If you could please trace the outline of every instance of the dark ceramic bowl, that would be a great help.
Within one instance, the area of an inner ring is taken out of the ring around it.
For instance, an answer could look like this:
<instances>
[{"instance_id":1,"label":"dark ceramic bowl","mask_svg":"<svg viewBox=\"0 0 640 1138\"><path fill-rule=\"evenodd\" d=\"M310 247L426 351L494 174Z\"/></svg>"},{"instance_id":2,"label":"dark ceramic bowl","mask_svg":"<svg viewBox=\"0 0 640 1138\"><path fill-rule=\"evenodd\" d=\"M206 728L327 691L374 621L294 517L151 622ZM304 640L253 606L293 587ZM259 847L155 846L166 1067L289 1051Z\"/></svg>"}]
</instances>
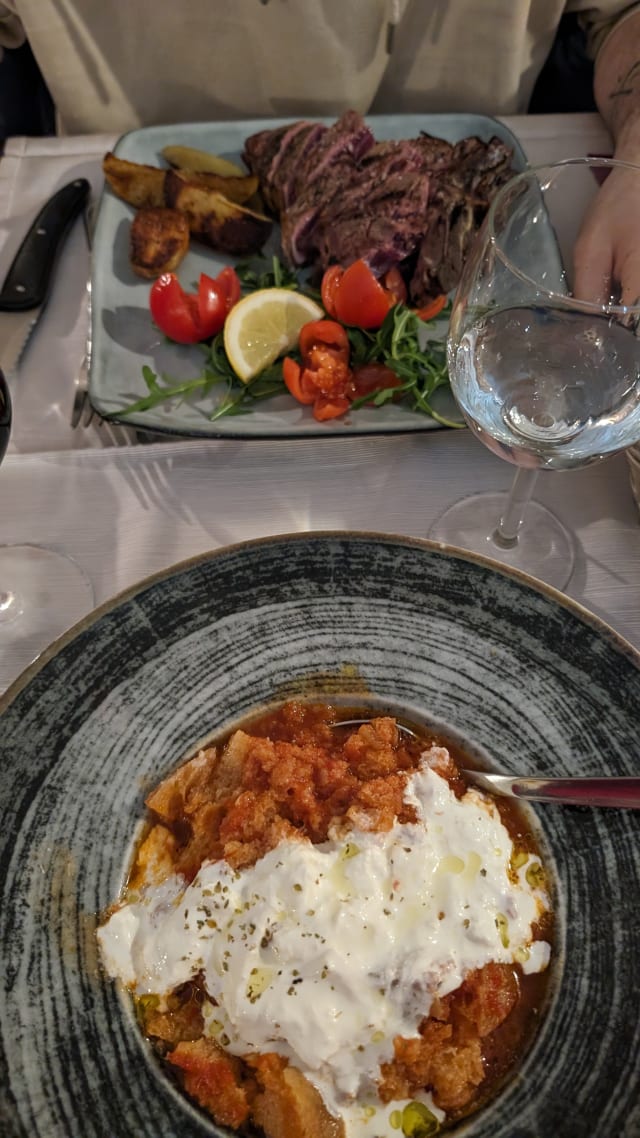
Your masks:
<instances>
[{"instance_id":1,"label":"dark ceramic bowl","mask_svg":"<svg viewBox=\"0 0 640 1138\"><path fill-rule=\"evenodd\" d=\"M143 583L88 618L30 668L0 702L0 772L2 895L0 910L2 1065L0 1097L0 1133L6 1138L188 1138L221 1132L182 1099L156 1065L137 1030L128 1005L99 969L95 938L97 914L118 895L145 794L198 740L287 695L342 696L347 703L372 702L415 718L433 718L492 756L498 770L546 774L639 774L640 656L602 623L559 594L473 556L414 540L366 534L302 534L243 544L196 559ZM640 813L541 805L535 812L557 876L558 937L551 995L539 1031L520 1067L495 1100L457 1130L474 1138L633 1138L640 1135Z\"/></svg>"}]
</instances>

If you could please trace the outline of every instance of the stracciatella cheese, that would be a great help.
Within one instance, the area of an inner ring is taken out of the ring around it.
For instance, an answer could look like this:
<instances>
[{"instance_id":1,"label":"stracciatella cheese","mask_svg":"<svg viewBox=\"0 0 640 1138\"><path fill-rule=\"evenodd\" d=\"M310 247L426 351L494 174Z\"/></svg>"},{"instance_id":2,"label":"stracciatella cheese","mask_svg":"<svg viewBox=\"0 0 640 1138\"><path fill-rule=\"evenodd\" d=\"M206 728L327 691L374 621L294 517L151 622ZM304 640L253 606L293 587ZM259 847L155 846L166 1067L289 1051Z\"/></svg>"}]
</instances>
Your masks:
<instances>
[{"instance_id":1,"label":"stracciatella cheese","mask_svg":"<svg viewBox=\"0 0 640 1138\"><path fill-rule=\"evenodd\" d=\"M514 869L512 841L493 801L471 788L459 799L432 766L443 752L433 747L407 781L404 800L415 808L416 822L395 825L388 832L338 831L318 846L305 839L284 841L249 868L236 872L224 860L205 863L189 886L177 875L122 905L98 932L106 969L137 994L166 994L200 972L213 1001L206 1012L206 1029L232 1054L275 1052L287 1057L320 1091L329 1110L344 1117L348 1135L393 1134L388 1117L404 1104L381 1105L375 1094L381 1064L393 1058L393 1037L414 1038L434 999L458 989L466 974L491 962L519 962L525 972L539 972L549 963L550 945L533 937L532 927L550 903L537 884L535 857ZM441 1118L427 1094L421 1098Z\"/></svg>"}]
</instances>

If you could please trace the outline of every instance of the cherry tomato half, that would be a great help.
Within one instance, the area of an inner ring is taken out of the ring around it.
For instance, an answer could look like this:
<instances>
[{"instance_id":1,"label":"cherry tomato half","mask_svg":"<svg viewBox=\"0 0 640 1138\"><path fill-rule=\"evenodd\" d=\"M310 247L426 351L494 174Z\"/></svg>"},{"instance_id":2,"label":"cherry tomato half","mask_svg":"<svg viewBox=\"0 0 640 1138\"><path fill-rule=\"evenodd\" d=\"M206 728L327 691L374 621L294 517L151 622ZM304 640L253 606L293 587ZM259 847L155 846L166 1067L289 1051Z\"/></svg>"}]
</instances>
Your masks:
<instances>
[{"instance_id":1,"label":"cherry tomato half","mask_svg":"<svg viewBox=\"0 0 640 1138\"><path fill-rule=\"evenodd\" d=\"M290 357L285 357L283 361L283 379L291 395L300 403L304 405L313 405L317 395L317 391L313 382L303 370L298 362Z\"/></svg>"},{"instance_id":2,"label":"cherry tomato half","mask_svg":"<svg viewBox=\"0 0 640 1138\"><path fill-rule=\"evenodd\" d=\"M304 358L316 347L321 346L344 357L347 362L349 355L349 342L347 332L340 324L333 320L318 320L309 322L302 327L299 334L299 349Z\"/></svg>"},{"instance_id":3,"label":"cherry tomato half","mask_svg":"<svg viewBox=\"0 0 640 1138\"><path fill-rule=\"evenodd\" d=\"M222 288L227 298L227 311L230 311L233 306L240 300L241 294L241 284L239 276L232 267L228 266L222 269L215 279L216 284Z\"/></svg>"},{"instance_id":4,"label":"cherry tomato half","mask_svg":"<svg viewBox=\"0 0 640 1138\"><path fill-rule=\"evenodd\" d=\"M387 293L364 260L360 259L343 270L338 266L331 266L325 271L321 287L323 303L328 313L343 323L365 329L375 329L381 325L394 301L389 293Z\"/></svg>"},{"instance_id":5,"label":"cherry tomato half","mask_svg":"<svg viewBox=\"0 0 640 1138\"><path fill-rule=\"evenodd\" d=\"M313 414L316 419L322 421L337 417L349 409L353 391L351 370L349 366L349 343L346 331L340 324L331 320L318 320L305 324L299 333L299 347L302 358L302 365L288 356L283 360L283 377L288 390L301 404L313 406Z\"/></svg>"},{"instance_id":6,"label":"cherry tomato half","mask_svg":"<svg viewBox=\"0 0 640 1138\"><path fill-rule=\"evenodd\" d=\"M335 318L336 314L335 299L338 288L344 274L344 269L338 265L331 265L325 271L322 278L321 287L321 295L322 303L328 315Z\"/></svg>"},{"instance_id":7,"label":"cherry tomato half","mask_svg":"<svg viewBox=\"0 0 640 1138\"><path fill-rule=\"evenodd\" d=\"M373 361L355 367L353 374L353 385L356 398L368 395L373 395L380 390L400 386L402 382L393 370L381 362Z\"/></svg>"},{"instance_id":8,"label":"cherry tomato half","mask_svg":"<svg viewBox=\"0 0 640 1138\"><path fill-rule=\"evenodd\" d=\"M204 273L200 275L197 294L185 292L175 273L162 274L154 283L151 289L149 302L152 318L163 333L178 343L189 344L212 338L222 329L227 315L240 296L240 282L234 270L228 266L214 279Z\"/></svg>"},{"instance_id":9,"label":"cherry tomato half","mask_svg":"<svg viewBox=\"0 0 640 1138\"><path fill-rule=\"evenodd\" d=\"M416 310L416 314L418 318L424 321L428 321L435 318L445 308L447 301L447 296L444 294L434 298L422 307Z\"/></svg>"}]
</instances>

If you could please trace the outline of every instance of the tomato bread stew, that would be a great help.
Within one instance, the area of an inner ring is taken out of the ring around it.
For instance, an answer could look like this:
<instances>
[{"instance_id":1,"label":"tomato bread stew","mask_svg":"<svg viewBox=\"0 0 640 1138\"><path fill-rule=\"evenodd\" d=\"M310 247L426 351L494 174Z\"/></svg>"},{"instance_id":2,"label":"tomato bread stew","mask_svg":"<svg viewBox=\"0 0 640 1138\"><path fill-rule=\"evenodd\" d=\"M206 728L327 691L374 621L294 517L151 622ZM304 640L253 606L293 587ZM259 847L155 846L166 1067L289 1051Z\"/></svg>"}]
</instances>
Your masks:
<instances>
[{"instance_id":1,"label":"tomato bread stew","mask_svg":"<svg viewBox=\"0 0 640 1138\"><path fill-rule=\"evenodd\" d=\"M524 1053L544 1001L553 932L550 895L539 850L524 811L467 785L445 741L412 724L416 737L400 730L396 718L381 716L361 725L335 726L346 710L332 705L292 701L252 719L215 745L206 746L169 776L148 796L149 823L138 847L124 894L106 915L98 934L105 970L131 990L141 1028L183 1090L221 1126L268 1138L381 1138L388 1135L431 1135L480 1107L496 1091Z\"/></svg>"}]
</instances>

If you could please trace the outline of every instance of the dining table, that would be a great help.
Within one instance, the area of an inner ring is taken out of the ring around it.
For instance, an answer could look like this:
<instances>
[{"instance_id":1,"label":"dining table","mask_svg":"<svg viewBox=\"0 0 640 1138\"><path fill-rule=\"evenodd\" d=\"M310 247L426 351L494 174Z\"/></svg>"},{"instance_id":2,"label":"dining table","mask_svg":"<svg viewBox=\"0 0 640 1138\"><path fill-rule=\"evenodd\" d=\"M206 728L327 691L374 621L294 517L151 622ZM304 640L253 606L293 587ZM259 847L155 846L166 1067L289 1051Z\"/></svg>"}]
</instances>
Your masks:
<instances>
[{"instance_id":1,"label":"dining table","mask_svg":"<svg viewBox=\"0 0 640 1138\"><path fill-rule=\"evenodd\" d=\"M93 587L93 606L102 605L147 577L193 556L261 537L305 531L363 531L425 538L434 519L453 501L471 492L508 489L513 468L483 447L469 430L435 429L405 434L275 438L142 436L94 418L89 425L71 426L71 409L87 336L87 287L92 258L85 227L77 221L60 255L48 304L10 382L15 416L8 452L0 468L0 542L45 545L68 554L84 569ZM624 452L582 469L560 473L542 472L536 494L577 536L576 566L565 593L634 647L640 649L640 516L630 485L627 459ZM7 138L0 162L0 279L4 276L21 240L41 205L60 186L77 176L89 179L95 204L103 189L102 158L117 140L111 134L85 136ZM514 133L531 165L585 154L611 154L611 140L597 113L506 117L503 122ZM0 694L32 660L29 643L0 652Z\"/></svg>"}]
</instances>

